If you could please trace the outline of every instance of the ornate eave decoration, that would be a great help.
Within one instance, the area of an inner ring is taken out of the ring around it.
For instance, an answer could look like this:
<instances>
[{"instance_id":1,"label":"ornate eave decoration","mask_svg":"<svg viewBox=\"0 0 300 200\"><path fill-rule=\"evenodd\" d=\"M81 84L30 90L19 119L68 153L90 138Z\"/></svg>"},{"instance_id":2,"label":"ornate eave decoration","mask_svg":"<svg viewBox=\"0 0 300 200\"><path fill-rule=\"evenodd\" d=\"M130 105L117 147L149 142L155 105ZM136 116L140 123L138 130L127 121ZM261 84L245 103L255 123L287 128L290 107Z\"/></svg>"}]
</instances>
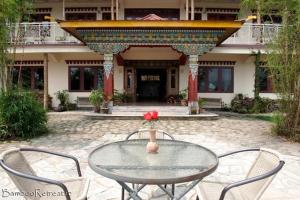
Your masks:
<instances>
[{"instance_id":1,"label":"ornate eave decoration","mask_svg":"<svg viewBox=\"0 0 300 200\"><path fill-rule=\"evenodd\" d=\"M178 51L188 55L201 55L212 50L213 48L221 43L241 27L243 23L242 22L192 21L167 21L161 20L155 21L146 21L135 20L131 21L59 21L61 27L84 43L91 49L101 54L117 54L125 50L131 46L170 46Z\"/></svg>"}]
</instances>

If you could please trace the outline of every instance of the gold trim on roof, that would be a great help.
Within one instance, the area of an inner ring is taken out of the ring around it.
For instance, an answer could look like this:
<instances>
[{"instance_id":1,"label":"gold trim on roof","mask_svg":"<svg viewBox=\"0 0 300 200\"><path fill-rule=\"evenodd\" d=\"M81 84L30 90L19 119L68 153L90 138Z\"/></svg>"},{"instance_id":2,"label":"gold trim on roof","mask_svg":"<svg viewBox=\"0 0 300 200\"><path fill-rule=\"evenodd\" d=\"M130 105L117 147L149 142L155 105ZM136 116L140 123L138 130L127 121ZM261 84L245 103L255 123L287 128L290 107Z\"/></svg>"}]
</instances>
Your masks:
<instances>
[{"instance_id":1,"label":"gold trim on roof","mask_svg":"<svg viewBox=\"0 0 300 200\"><path fill-rule=\"evenodd\" d=\"M239 29L243 25L243 21L235 21L231 22L221 21L183 21L185 20L177 21L150 21L130 20L125 20L111 21L113 20L106 21L100 20L102 21L58 21L58 22L62 28L172 28L195 29L223 29L221 28L230 29Z\"/></svg>"}]
</instances>

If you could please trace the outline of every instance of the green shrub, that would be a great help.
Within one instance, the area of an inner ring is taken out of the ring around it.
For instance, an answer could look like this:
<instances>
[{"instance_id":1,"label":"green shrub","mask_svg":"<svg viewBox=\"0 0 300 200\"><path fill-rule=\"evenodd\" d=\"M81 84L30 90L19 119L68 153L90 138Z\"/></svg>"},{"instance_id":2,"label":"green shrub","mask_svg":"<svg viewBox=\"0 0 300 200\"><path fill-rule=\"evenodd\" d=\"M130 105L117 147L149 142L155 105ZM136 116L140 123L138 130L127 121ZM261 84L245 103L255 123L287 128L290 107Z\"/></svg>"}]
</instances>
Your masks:
<instances>
[{"instance_id":1,"label":"green shrub","mask_svg":"<svg viewBox=\"0 0 300 200\"><path fill-rule=\"evenodd\" d=\"M235 112L243 114L247 113L251 113L251 109L253 108L254 104L254 100L253 98L245 97L245 96L241 94L237 94L231 102L231 109L234 113Z\"/></svg>"},{"instance_id":2,"label":"green shrub","mask_svg":"<svg viewBox=\"0 0 300 200\"><path fill-rule=\"evenodd\" d=\"M278 107L276 100L273 100L268 98L264 98L258 97L254 99L254 98L245 97L244 95L240 94L239 94L235 96L235 97L231 102L231 110L234 112L245 114L246 113L267 113L275 111L279 108Z\"/></svg>"},{"instance_id":3,"label":"green shrub","mask_svg":"<svg viewBox=\"0 0 300 200\"><path fill-rule=\"evenodd\" d=\"M31 138L42 134L46 132L47 130L46 126L47 120L46 112L43 107L38 101L36 97L32 93L13 90L6 92L2 91L0 95L0 139L15 138Z\"/></svg>"}]
</instances>

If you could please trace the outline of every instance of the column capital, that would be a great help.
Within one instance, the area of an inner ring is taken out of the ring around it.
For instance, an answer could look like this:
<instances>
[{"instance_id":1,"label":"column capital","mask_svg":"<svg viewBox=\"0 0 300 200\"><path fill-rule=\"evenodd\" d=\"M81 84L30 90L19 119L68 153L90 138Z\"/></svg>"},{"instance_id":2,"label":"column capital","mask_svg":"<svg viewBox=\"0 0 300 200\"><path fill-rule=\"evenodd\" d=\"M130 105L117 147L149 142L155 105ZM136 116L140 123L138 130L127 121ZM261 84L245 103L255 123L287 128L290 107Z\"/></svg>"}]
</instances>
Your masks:
<instances>
[{"instance_id":1,"label":"column capital","mask_svg":"<svg viewBox=\"0 0 300 200\"><path fill-rule=\"evenodd\" d=\"M195 79L198 74L198 55L192 55L188 56L188 63L191 75L192 75L192 79L195 80Z\"/></svg>"},{"instance_id":2,"label":"column capital","mask_svg":"<svg viewBox=\"0 0 300 200\"><path fill-rule=\"evenodd\" d=\"M112 75L113 71L113 54L104 54L104 64L103 62L105 77L106 75L106 79L109 79L111 73Z\"/></svg>"}]
</instances>

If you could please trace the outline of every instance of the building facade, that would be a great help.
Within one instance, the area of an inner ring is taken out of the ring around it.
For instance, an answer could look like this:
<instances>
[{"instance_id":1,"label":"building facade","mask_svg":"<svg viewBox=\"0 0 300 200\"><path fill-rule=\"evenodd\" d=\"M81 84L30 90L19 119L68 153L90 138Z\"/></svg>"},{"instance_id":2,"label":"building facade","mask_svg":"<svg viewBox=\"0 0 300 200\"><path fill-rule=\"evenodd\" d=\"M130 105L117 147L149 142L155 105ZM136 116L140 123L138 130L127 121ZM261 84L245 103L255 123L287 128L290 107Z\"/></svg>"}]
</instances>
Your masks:
<instances>
[{"instance_id":1,"label":"building facade","mask_svg":"<svg viewBox=\"0 0 300 200\"><path fill-rule=\"evenodd\" d=\"M280 28L280 24L273 23L269 24L267 18L263 24L257 24L253 21L239 22L240 2L237 0L224 0L220 1L210 0L167 0L163 1L157 0L148 1L142 0L92 0L88 1L72 0L36 0L34 6L35 14L30 17L31 21L22 23L21 28L24 34L21 42L16 49L16 61L13 70L13 80L17 80L21 71L21 82L24 87L48 93L51 97L55 97L55 93L60 90L69 90L71 103L82 97L88 97L92 89L103 88L106 95L112 95L115 90L128 93L134 102L166 102L169 96L176 95L183 90L188 89L189 100L191 104L199 98L218 98L228 105L236 94L242 93L250 97L254 97L255 53L260 51L263 58L266 51L265 44L275 36ZM266 69L262 63L260 84L262 97L276 98ZM58 100L54 98L52 103L54 107L58 105Z\"/></svg>"}]
</instances>

